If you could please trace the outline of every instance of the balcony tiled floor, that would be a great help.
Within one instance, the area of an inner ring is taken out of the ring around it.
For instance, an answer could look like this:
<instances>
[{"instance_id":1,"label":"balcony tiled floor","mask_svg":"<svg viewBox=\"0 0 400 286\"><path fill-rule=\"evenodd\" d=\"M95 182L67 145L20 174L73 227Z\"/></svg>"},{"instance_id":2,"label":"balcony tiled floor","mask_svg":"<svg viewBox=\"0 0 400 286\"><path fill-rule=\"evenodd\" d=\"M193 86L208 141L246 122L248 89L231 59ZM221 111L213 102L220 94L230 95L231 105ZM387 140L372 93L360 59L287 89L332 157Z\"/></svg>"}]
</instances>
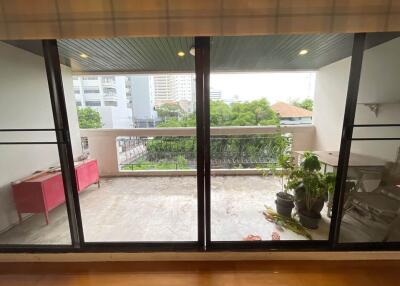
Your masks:
<instances>
[{"instance_id":1,"label":"balcony tiled floor","mask_svg":"<svg viewBox=\"0 0 400 286\"><path fill-rule=\"evenodd\" d=\"M197 222L196 177L114 177L116 178L102 178L100 190L94 185L80 194L80 200L86 241L189 241L197 239ZM212 190L212 240L241 240L249 234L260 235L263 240L270 240L273 231L277 231L276 226L265 219L262 213L267 205L274 207L275 193L281 189L278 179L272 177L250 176L220 176L211 178ZM17 225L0 235L0 243L58 244L70 242L66 209L63 205L50 212L50 224L46 226L43 215L34 215L26 219L21 225ZM329 221L324 208L319 230L310 231L314 239L327 239L329 230ZM287 230L278 230L282 240L299 240L305 238Z\"/></svg>"}]
</instances>

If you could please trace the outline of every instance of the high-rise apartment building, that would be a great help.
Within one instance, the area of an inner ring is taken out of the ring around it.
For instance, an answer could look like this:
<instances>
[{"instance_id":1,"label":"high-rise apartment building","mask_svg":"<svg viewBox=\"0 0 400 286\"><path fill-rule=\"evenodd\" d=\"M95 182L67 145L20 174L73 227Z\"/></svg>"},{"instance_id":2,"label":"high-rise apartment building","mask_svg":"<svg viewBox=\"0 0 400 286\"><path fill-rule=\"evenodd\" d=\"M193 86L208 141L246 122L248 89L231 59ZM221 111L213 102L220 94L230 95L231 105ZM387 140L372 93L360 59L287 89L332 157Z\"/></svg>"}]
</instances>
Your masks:
<instances>
[{"instance_id":1,"label":"high-rise apartment building","mask_svg":"<svg viewBox=\"0 0 400 286\"><path fill-rule=\"evenodd\" d=\"M131 108L134 127L139 128L151 127L155 127L156 123L157 115L155 111L154 104L154 82L152 77L147 75L133 75L126 77L127 93L127 97L130 103L129 107Z\"/></svg>"},{"instance_id":2,"label":"high-rise apartment building","mask_svg":"<svg viewBox=\"0 0 400 286\"><path fill-rule=\"evenodd\" d=\"M154 75L153 78L154 82L155 104L158 107L166 103L176 103L180 104L183 109L187 112L193 112L195 103L195 88L194 75L190 74L164 74L160 75Z\"/></svg>"},{"instance_id":3,"label":"high-rise apartment building","mask_svg":"<svg viewBox=\"0 0 400 286\"><path fill-rule=\"evenodd\" d=\"M77 107L89 107L99 112L101 117L103 128L129 128L133 127L132 110L127 105L125 76L73 76L73 84L76 103Z\"/></svg>"},{"instance_id":4,"label":"high-rise apartment building","mask_svg":"<svg viewBox=\"0 0 400 286\"><path fill-rule=\"evenodd\" d=\"M222 98L222 91L220 90L218 90L211 88L210 93L210 99L215 101L223 99Z\"/></svg>"}]
</instances>

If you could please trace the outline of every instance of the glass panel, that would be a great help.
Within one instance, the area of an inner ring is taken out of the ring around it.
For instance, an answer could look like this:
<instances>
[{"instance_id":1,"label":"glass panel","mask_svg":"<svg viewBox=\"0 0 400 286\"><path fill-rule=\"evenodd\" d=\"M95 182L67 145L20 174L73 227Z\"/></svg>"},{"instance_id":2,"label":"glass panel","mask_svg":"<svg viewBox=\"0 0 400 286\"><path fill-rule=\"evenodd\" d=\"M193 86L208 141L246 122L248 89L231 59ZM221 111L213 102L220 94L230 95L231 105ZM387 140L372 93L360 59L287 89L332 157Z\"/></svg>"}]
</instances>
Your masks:
<instances>
[{"instance_id":1,"label":"glass panel","mask_svg":"<svg viewBox=\"0 0 400 286\"><path fill-rule=\"evenodd\" d=\"M353 130L353 138L400 138L400 126L379 126L373 127L375 126L371 126L369 127L355 127Z\"/></svg>"},{"instance_id":2,"label":"glass panel","mask_svg":"<svg viewBox=\"0 0 400 286\"><path fill-rule=\"evenodd\" d=\"M0 129L41 128L54 128L53 118L46 74L41 41L0 41L0 66L2 67L0 77L1 94L0 99Z\"/></svg>"},{"instance_id":3,"label":"glass panel","mask_svg":"<svg viewBox=\"0 0 400 286\"><path fill-rule=\"evenodd\" d=\"M381 140L377 141L352 141L351 154L349 162L349 170L347 174L347 179L343 217L340 232L340 242L372 242L393 241L400 241L400 220L399 216L400 206L400 140L393 140L387 141Z\"/></svg>"},{"instance_id":4,"label":"glass panel","mask_svg":"<svg viewBox=\"0 0 400 286\"><path fill-rule=\"evenodd\" d=\"M331 34L327 35L292 35L229 37L214 37L211 46L210 104L211 142L211 166L213 175L211 179L211 238L215 241L264 240L327 240L329 234L331 194L334 187L334 175L329 173L336 171L342 124L346 98L353 40L353 34ZM320 170L308 170L306 166L318 164L319 159ZM304 151L313 151L318 156L310 156ZM306 188L299 187L304 180ZM299 165L305 158L308 163ZM313 227L317 229L307 229L302 226ZM292 174L290 182L288 174Z\"/></svg>"},{"instance_id":5,"label":"glass panel","mask_svg":"<svg viewBox=\"0 0 400 286\"><path fill-rule=\"evenodd\" d=\"M400 119L398 115L400 112L400 84L398 76L400 72L400 33L372 33L367 36L366 49L364 53L356 113L355 124L400 124Z\"/></svg>"},{"instance_id":6,"label":"glass panel","mask_svg":"<svg viewBox=\"0 0 400 286\"><path fill-rule=\"evenodd\" d=\"M2 131L4 132L0 132L0 142L6 143L9 142L55 142L57 141L55 131Z\"/></svg>"},{"instance_id":7,"label":"glass panel","mask_svg":"<svg viewBox=\"0 0 400 286\"><path fill-rule=\"evenodd\" d=\"M1 172L0 181L0 244L20 244L71 244L69 228L62 177L60 172L57 145L0 145L0 168ZM18 212L21 216L20 222Z\"/></svg>"},{"instance_id":8,"label":"glass panel","mask_svg":"<svg viewBox=\"0 0 400 286\"><path fill-rule=\"evenodd\" d=\"M96 186L97 176L83 185L80 200L85 240L91 242L104 242L121 241L132 242L155 241L171 242L176 241L197 241L196 133L194 57L189 53L194 43L194 38L120 38L99 40L59 40L60 55L64 62L71 62L70 66L65 68L63 79L67 97L74 105L75 112L70 114L71 136L81 140L81 144L75 144L74 156L77 160L77 168L87 169L87 165L96 162L98 167L91 170L99 173L100 179L99 191Z\"/></svg>"}]
</instances>

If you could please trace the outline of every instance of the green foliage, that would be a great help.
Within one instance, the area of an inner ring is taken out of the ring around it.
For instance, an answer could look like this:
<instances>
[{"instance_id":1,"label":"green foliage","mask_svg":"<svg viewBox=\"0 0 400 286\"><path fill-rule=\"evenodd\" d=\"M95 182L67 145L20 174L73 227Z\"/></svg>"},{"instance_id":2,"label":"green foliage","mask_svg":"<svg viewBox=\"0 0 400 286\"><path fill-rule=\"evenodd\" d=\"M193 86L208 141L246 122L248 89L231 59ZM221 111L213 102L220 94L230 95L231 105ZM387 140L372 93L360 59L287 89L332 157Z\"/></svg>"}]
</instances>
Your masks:
<instances>
[{"instance_id":1,"label":"green foliage","mask_svg":"<svg viewBox=\"0 0 400 286\"><path fill-rule=\"evenodd\" d=\"M298 107L300 107L306 109L310 111L313 111L313 103L314 103L312 99L305 99L301 101L295 100L293 101L292 104Z\"/></svg>"},{"instance_id":2,"label":"green foliage","mask_svg":"<svg viewBox=\"0 0 400 286\"><path fill-rule=\"evenodd\" d=\"M256 126L277 125L279 122L278 118L270 106L267 100L261 99L248 102L228 104L222 101L210 101L210 126ZM254 162L260 161L259 154L260 149L268 150L269 154L263 154L270 160L275 160L280 148L287 148L285 144L288 138L281 138L281 136L270 136L270 138L265 138L265 136L251 135L238 138L234 136L220 136L217 138L212 138L210 145L211 152L213 160L222 160L224 156L228 156L234 162L238 156L242 156ZM194 138L182 137L156 137L147 144L148 156L148 160L153 161L168 159L173 161L178 154L187 153L186 158L190 160L195 159L196 149L196 142ZM164 117L165 121L157 125L157 127L196 127L196 118L195 113L189 114L185 114L177 104L164 104L157 110L160 117ZM248 167L233 162L229 168ZM244 145L242 140L246 140Z\"/></svg>"},{"instance_id":3,"label":"green foliage","mask_svg":"<svg viewBox=\"0 0 400 286\"><path fill-rule=\"evenodd\" d=\"M304 169L311 172L315 171L319 171L321 169L321 165L319 160L317 156L314 154L310 152L305 152L303 156L303 161L302 159L301 165Z\"/></svg>"},{"instance_id":4,"label":"green foliage","mask_svg":"<svg viewBox=\"0 0 400 286\"><path fill-rule=\"evenodd\" d=\"M228 104L222 101L211 101L210 106L210 126L260 126L277 125L279 122L277 115L270 107L269 102L265 99L261 99L248 102ZM166 117L166 121L158 125L158 127L193 127L196 125L195 114L184 114L169 112L164 114L174 115ZM158 110L157 109L159 117L163 117ZM168 107L170 110L171 106ZM166 105L165 103L162 107Z\"/></svg>"},{"instance_id":5,"label":"green foliage","mask_svg":"<svg viewBox=\"0 0 400 286\"><path fill-rule=\"evenodd\" d=\"M312 212L313 207L321 198L325 196L326 192L333 192L335 186L336 176L335 174L331 173L322 174L319 170L320 170L320 163L317 156L310 152L305 152L303 161L299 166L295 166L290 172L288 178L288 182L286 186L287 189L296 189L300 187L304 187L304 197L306 209L308 212Z\"/></svg>"},{"instance_id":6,"label":"green foliage","mask_svg":"<svg viewBox=\"0 0 400 286\"><path fill-rule=\"evenodd\" d=\"M182 156L177 156L176 161L177 162L170 162L166 161L156 162L145 160L140 160L130 165L126 165L121 169L128 171L149 170L162 170L189 169L189 167L186 159Z\"/></svg>"},{"instance_id":7,"label":"green foliage","mask_svg":"<svg viewBox=\"0 0 400 286\"><path fill-rule=\"evenodd\" d=\"M325 183L325 184L327 187L327 189L328 193L332 194L334 192L336 181L336 175L337 174L329 172L331 173L326 173L324 177Z\"/></svg>"},{"instance_id":8,"label":"green foliage","mask_svg":"<svg viewBox=\"0 0 400 286\"><path fill-rule=\"evenodd\" d=\"M185 111L182 108L178 103L165 103L158 108L156 109L157 113L157 115L161 118L167 119L172 118L179 118L184 116L185 115Z\"/></svg>"},{"instance_id":9,"label":"green foliage","mask_svg":"<svg viewBox=\"0 0 400 286\"><path fill-rule=\"evenodd\" d=\"M88 107L86 108L78 108L78 113L79 127L83 129L96 128L100 128L102 127L101 118L99 112Z\"/></svg>"}]
</instances>

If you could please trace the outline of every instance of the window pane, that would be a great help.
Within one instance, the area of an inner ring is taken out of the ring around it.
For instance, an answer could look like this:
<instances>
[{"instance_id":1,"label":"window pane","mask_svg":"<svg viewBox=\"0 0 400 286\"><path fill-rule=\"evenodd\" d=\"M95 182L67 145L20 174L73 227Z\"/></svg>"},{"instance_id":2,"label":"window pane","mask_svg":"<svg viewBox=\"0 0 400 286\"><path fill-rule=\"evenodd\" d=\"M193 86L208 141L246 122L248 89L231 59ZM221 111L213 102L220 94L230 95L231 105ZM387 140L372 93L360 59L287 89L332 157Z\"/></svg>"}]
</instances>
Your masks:
<instances>
[{"instance_id":1,"label":"window pane","mask_svg":"<svg viewBox=\"0 0 400 286\"><path fill-rule=\"evenodd\" d=\"M367 35L367 40L366 49L364 53L356 113L355 124L400 124L400 119L398 115L400 112L400 84L399 80L400 66L400 33L373 33Z\"/></svg>"},{"instance_id":2,"label":"window pane","mask_svg":"<svg viewBox=\"0 0 400 286\"><path fill-rule=\"evenodd\" d=\"M353 40L353 34L330 34L326 35L293 35L226 37L213 37L211 47L210 106L211 140L211 166L213 175L211 179L211 239L217 241L260 240L308 240L327 240L329 235L331 198L334 185L334 174L326 175L336 170L346 98ZM308 176L294 177L288 183L287 176L292 171L288 167L292 161L295 173L301 174L305 169L297 163L309 155L304 151L313 151L317 155L308 160L320 161L321 169L312 171ZM310 178L314 179L314 187L309 184L302 188L300 184ZM307 229L302 226L313 227L318 229Z\"/></svg>"},{"instance_id":3,"label":"window pane","mask_svg":"<svg viewBox=\"0 0 400 286\"><path fill-rule=\"evenodd\" d=\"M353 138L400 138L400 126L368 126L364 127L355 127L353 130Z\"/></svg>"},{"instance_id":4,"label":"window pane","mask_svg":"<svg viewBox=\"0 0 400 286\"><path fill-rule=\"evenodd\" d=\"M196 135L194 58L189 52L194 43L194 38L121 38L98 40L62 40L58 42L60 49L60 57L71 62L68 74L63 75L65 89L81 91L71 95L71 99L76 102L77 110L70 118L79 118L80 129L73 130L74 136L81 138L81 148L75 148L73 157L86 160L77 163L86 168L87 163L96 162L101 184L97 191L96 180L91 180L85 191L81 192L80 199L85 240L91 242L101 242L124 241L132 242L155 241L171 242L176 241L197 241ZM78 56L83 52L89 56L86 60ZM183 56L178 55L179 50L183 52ZM95 70L98 74L89 74Z\"/></svg>"},{"instance_id":5,"label":"window pane","mask_svg":"<svg viewBox=\"0 0 400 286\"><path fill-rule=\"evenodd\" d=\"M399 152L400 144L400 140L392 140L388 141L380 140L374 141L352 141L351 154L349 162L349 170L347 174L347 178L343 217L340 232L340 242L365 242L400 241L400 220L399 216L400 204L400 157Z\"/></svg>"},{"instance_id":6,"label":"window pane","mask_svg":"<svg viewBox=\"0 0 400 286\"><path fill-rule=\"evenodd\" d=\"M57 145L0 145L0 168L2 176L0 176L0 244L21 244L71 244L70 238L69 225L66 207L62 176L61 176ZM18 212L21 216L20 222Z\"/></svg>"},{"instance_id":7,"label":"window pane","mask_svg":"<svg viewBox=\"0 0 400 286\"><path fill-rule=\"evenodd\" d=\"M0 41L0 66L2 67L0 77L1 94L0 99L0 129L41 128L54 128L53 118L44 61L41 41Z\"/></svg>"}]
</instances>

